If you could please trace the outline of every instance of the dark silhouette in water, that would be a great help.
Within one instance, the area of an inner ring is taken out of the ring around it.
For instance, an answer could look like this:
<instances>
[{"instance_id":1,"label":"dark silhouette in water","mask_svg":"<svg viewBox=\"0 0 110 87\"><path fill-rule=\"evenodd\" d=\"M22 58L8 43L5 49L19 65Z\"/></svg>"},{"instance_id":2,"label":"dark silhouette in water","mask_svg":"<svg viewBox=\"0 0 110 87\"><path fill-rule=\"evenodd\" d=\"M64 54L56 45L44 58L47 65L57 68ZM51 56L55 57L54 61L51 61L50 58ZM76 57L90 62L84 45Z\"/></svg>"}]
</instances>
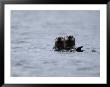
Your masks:
<instances>
[{"instance_id":1,"label":"dark silhouette in water","mask_svg":"<svg viewBox=\"0 0 110 87\"><path fill-rule=\"evenodd\" d=\"M54 47L55 51L65 51L63 50L68 51L75 50L75 38L72 37L74 36L67 36L67 37L66 41L65 38L61 37L56 38L55 45Z\"/></svg>"},{"instance_id":2,"label":"dark silhouette in water","mask_svg":"<svg viewBox=\"0 0 110 87\"><path fill-rule=\"evenodd\" d=\"M55 48L54 46L55 51L60 51L64 49L64 41L62 37L55 38L57 39L55 42Z\"/></svg>"},{"instance_id":3,"label":"dark silhouette in water","mask_svg":"<svg viewBox=\"0 0 110 87\"><path fill-rule=\"evenodd\" d=\"M71 35L66 37L68 38L66 40L64 36L64 38L62 37L60 37L56 38L55 45L53 49L55 49L55 51L66 51L73 52L74 51L79 52L83 52L85 50L82 50L82 47L84 46L82 46L75 48L75 38Z\"/></svg>"},{"instance_id":4,"label":"dark silhouette in water","mask_svg":"<svg viewBox=\"0 0 110 87\"><path fill-rule=\"evenodd\" d=\"M75 49L75 38L72 37L74 36L68 36L67 40L64 41L65 45L65 50L70 51L68 50Z\"/></svg>"},{"instance_id":5,"label":"dark silhouette in water","mask_svg":"<svg viewBox=\"0 0 110 87\"><path fill-rule=\"evenodd\" d=\"M80 49L84 46L81 46L75 49L77 50L76 51L78 52L82 52L85 51Z\"/></svg>"}]
</instances>

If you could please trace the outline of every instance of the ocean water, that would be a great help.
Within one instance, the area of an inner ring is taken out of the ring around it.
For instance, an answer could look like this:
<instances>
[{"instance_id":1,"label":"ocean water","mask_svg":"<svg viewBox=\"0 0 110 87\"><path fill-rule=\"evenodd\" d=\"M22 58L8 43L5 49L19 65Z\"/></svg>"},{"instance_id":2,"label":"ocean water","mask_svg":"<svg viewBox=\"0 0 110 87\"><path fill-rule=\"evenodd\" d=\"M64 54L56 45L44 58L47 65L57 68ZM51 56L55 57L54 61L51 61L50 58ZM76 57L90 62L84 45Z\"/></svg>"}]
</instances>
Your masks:
<instances>
[{"instance_id":1,"label":"ocean water","mask_svg":"<svg viewBox=\"0 0 110 87\"><path fill-rule=\"evenodd\" d=\"M27 10L12 10L11 13L11 76L14 77L99 77L100 75L100 11L96 10L88 11L80 11L68 10L70 11L62 10L49 10L51 11L46 10L42 10L42 11L38 10L30 11L32 10L25 11ZM56 52L52 49L54 45L55 39L56 37L61 36L65 36L68 35L72 35L75 37L76 41L76 47L80 46L84 46L83 48L84 52L76 52L72 53L66 52Z\"/></svg>"}]
</instances>

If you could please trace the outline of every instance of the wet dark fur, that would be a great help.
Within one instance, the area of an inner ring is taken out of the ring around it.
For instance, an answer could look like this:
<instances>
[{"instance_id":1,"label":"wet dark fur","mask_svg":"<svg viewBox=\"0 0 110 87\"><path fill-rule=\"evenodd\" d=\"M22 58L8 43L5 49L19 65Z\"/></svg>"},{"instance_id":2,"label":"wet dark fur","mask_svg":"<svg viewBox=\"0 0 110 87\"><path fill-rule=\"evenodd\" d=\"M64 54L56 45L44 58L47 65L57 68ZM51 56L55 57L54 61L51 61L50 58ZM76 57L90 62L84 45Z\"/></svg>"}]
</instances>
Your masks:
<instances>
[{"instance_id":1,"label":"wet dark fur","mask_svg":"<svg viewBox=\"0 0 110 87\"><path fill-rule=\"evenodd\" d=\"M54 47L55 51L64 51L62 50L70 51L71 49L75 49L75 38L72 37L74 36L68 36L66 41L65 38L61 37L56 38L55 45Z\"/></svg>"}]
</instances>

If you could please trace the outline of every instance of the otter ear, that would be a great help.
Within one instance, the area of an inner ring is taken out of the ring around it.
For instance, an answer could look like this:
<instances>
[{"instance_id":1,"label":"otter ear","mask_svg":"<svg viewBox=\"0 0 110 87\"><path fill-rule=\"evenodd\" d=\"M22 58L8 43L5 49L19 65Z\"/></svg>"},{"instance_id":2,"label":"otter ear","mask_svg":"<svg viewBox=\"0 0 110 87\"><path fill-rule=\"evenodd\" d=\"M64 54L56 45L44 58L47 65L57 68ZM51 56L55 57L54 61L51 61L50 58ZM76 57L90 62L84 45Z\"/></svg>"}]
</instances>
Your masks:
<instances>
[{"instance_id":1,"label":"otter ear","mask_svg":"<svg viewBox=\"0 0 110 87\"><path fill-rule=\"evenodd\" d=\"M58 38L55 39L55 40L56 41Z\"/></svg>"}]
</instances>

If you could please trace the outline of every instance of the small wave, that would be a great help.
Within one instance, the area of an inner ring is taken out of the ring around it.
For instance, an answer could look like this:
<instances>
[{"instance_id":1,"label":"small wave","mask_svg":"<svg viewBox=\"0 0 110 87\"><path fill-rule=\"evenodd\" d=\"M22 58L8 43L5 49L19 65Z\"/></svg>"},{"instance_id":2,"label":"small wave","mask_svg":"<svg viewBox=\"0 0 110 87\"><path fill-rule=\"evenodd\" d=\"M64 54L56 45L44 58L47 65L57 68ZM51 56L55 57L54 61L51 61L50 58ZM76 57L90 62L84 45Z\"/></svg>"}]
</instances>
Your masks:
<instances>
[{"instance_id":1,"label":"small wave","mask_svg":"<svg viewBox=\"0 0 110 87\"><path fill-rule=\"evenodd\" d=\"M12 47L12 49L19 49L23 47L21 47Z\"/></svg>"},{"instance_id":2,"label":"small wave","mask_svg":"<svg viewBox=\"0 0 110 87\"><path fill-rule=\"evenodd\" d=\"M27 43L31 43L27 41L12 41L12 43L17 44Z\"/></svg>"},{"instance_id":3,"label":"small wave","mask_svg":"<svg viewBox=\"0 0 110 87\"><path fill-rule=\"evenodd\" d=\"M86 71L91 70L94 68L92 67L81 67L76 70L78 70L85 71L86 69Z\"/></svg>"}]
</instances>

